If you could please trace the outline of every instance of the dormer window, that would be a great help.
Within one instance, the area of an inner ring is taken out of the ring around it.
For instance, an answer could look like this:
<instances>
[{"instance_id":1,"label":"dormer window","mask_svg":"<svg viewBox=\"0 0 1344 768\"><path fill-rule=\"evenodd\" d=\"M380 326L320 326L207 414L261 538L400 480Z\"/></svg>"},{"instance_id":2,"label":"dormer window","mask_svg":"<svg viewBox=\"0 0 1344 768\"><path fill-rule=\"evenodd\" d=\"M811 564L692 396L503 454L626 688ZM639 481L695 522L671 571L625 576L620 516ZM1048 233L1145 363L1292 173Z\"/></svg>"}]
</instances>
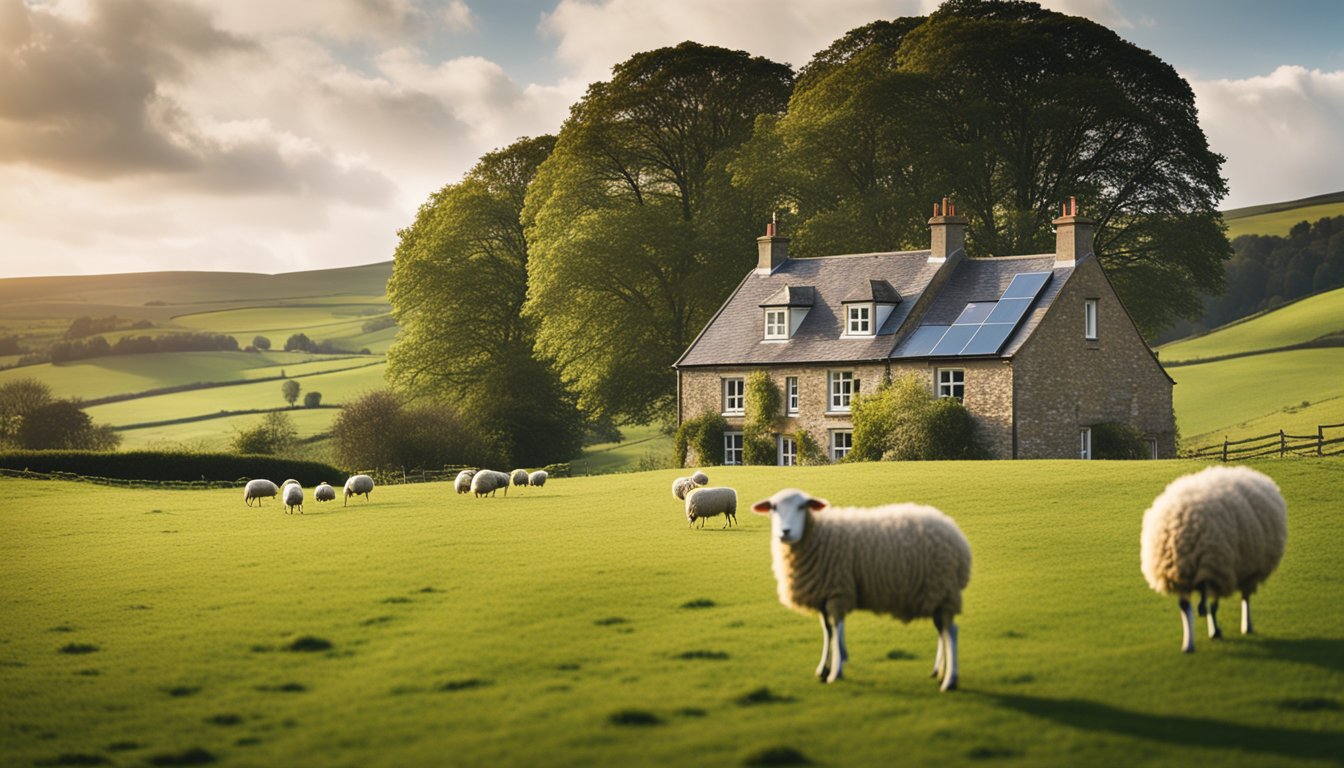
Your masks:
<instances>
[{"instance_id":1,"label":"dormer window","mask_svg":"<svg viewBox=\"0 0 1344 768\"><path fill-rule=\"evenodd\" d=\"M854 336L868 336L873 335L872 324L872 304L849 304L847 308L847 335Z\"/></svg>"},{"instance_id":2,"label":"dormer window","mask_svg":"<svg viewBox=\"0 0 1344 768\"><path fill-rule=\"evenodd\" d=\"M814 301L814 292L812 286L785 286L759 305L764 312L764 340L769 341L785 341L793 337L797 332Z\"/></svg>"},{"instance_id":3,"label":"dormer window","mask_svg":"<svg viewBox=\"0 0 1344 768\"><path fill-rule=\"evenodd\" d=\"M765 309L765 339L772 340L783 340L789 338L788 310L784 308L778 309Z\"/></svg>"}]
</instances>

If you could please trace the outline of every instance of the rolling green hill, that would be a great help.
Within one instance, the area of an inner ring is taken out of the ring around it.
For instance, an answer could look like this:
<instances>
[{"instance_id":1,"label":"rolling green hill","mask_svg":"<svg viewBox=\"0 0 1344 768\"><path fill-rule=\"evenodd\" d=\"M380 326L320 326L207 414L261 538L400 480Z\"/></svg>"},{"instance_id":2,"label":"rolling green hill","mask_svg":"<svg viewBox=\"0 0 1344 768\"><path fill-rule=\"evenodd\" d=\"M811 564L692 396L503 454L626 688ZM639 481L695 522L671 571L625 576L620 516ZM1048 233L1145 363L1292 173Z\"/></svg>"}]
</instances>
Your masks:
<instances>
[{"instance_id":1,"label":"rolling green hill","mask_svg":"<svg viewBox=\"0 0 1344 768\"><path fill-rule=\"evenodd\" d=\"M1257 315L1230 324L1203 335L1163 345L1159 349L1161 359L1168 364L1205 360L1280 348L1304 343L1330 336L1344 335L1344 288L1312 296L1270 312Z\"/></svg>"},{"instance_id":2,"label":"rolling green hill","mask_svg":"<svg viewBox=\"0 0 1344 768\"><path fill-rule=\"evenodd\" d=\"M248 510L235 491L126 490L57 481L5 480L0 567L0 752L11 765L155 765L542 766L944 765L1041 766L1332 766L1344 751L1344 612L1326 609L1344 597L1337 566L1344 553L1344 519L1338 508L1339 459L1262 462L1290 502L1288 547L1282 564L1256 595L1256 635L1238 634L1236 600L1223 603L1224 640L1197 637L1195 655L1180 654L1176 599L1151 593L1138 570L1139 529L1142 512L1169 480L1200 466L1191 462L927 462L788 468L715 468L713 481L739 489L738 527L690 530L667 488L674 471L552 481L545 487L482 500L456 494L445 484L378 487L368 502L305 504L304 515L284 515L275 501ZM912 499L939 507L956 519L971 543L975 559L960 626L960 691L940 694L930 677L936 635L928 619L910 624L858 612L847 621L845 678L831 686L817 684L818 621L780 606L770 565L769 523L745 507L784 486L797 486L838 503L865 505Z\"/></svg>"},{"instance_id":3,"label":"rolling green hill","mask_svg":"<svg viewBox=\"0 0 1344 768\"><path fill-rule=\"evenodd\" d=\"M1242 235L1286 235L1293 226L1302 221L1315 221L1322 218L1344 215L1344 192L1336 192L1297 200L1228 210L1221 213L1228 228L1227 233L1229 240Z\"/></svg>"}]
</instances>

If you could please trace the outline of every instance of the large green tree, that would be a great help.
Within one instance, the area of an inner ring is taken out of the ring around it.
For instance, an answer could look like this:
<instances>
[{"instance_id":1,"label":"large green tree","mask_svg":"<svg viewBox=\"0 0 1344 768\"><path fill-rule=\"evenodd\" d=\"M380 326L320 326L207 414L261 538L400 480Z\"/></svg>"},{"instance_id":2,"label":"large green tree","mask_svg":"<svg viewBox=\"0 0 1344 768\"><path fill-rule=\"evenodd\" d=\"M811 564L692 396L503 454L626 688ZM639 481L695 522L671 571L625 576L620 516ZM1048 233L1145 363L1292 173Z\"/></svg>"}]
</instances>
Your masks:
<instances>
[{"instance_id":1,"label":"large green tree","mask_svg":"<svg viewBox=\"0 0 1344 768\"><path fill-rule=\"evenodd\" d=\"M803 71L784 118L763 123L735 168L738 183L797 210L797 250L812 254L926 245L928 202L951 193L970 220L967 249L975 256L1039 253L1054 248L1050 225L1062 201L1076 195L1086 215L1098 220L1095 248L1128 308L1146 334L1199 311L1199 292L1219 289L1223 263L1230 253L1216 206L1226 192L1221 157L1210 150L1197 118L1192 90L1172 67L1092 21L1048 11L1033 3L1004 0L950 0L927 18L878 22L853 31L817 56Z\"/></svg>"},{"instance_id":2,"label":"large green tree","mask_svg":"<svg viewBox=\"0 0 1344 768\"><path fill-rule=\"evenodd\" d=\"M552 368L533 354L537 322L522 313L526 298L530 246L520 219L527 187L554 144L554 137L523 138L507 148L485 155L461 182L444 187L420 208L413 226L401 231L388 293L400 331L388 354L388 377L395 387L411 396L451 402L469 423L498 442L503 456L516 464L536 466L569 458L579 450L583 423L574 401Z\"/></svg>"},{"instance_id":3,"label":"large green tree","mask_svg":"<svg viewBox=\"0 0 1344 768\"><path fill-rule=\"evenodd\" d=\"M562 127L556 146L529 190L524 218L532 246L527 313L539 323L538 347L578 392L582 409L595 418L647 422L668 411L676 390L670 368L754 260L755 243L769 206L730 184L726 165L750 135L756 116L783 111L793 79L789 67L741 52L689 43L638 54L614 68L612 80L593 84Z\"/></svg>"}]
</instances>

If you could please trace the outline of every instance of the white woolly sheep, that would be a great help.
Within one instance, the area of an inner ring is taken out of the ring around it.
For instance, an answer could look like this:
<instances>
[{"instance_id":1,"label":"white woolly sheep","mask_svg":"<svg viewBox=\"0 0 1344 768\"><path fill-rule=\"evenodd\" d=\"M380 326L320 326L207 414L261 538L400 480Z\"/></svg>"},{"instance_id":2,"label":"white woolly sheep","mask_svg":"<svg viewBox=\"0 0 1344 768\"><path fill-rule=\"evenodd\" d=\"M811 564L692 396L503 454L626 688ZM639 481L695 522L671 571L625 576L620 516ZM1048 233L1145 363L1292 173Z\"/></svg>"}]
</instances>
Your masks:
<instances>
[{"instance_id":1,"label":"white woolly sheep","mask_svg":"<svg viewBox=\"0 0 1344 768\"><path fill-rule=\"evenodd\" d=\"M301 515L304 496L304 493L302 488L296 481L283 486L283 499L286 509L286 514L292 514L296 507Z\"/></svg>"},{"instance_id":2,"label":"white woolly sheep","mask_svg":"<svg viewBox=\"0 0 1344 768\"><path fill-rule=\"evenodd\" d=\"M279 492L278 487L271 481L264 479L253 479L246 484L245 489L245 504L250 507L253 499L258 501L257 506L261 506L263 497L270 497L274 498Z\"/></svg>"},{"instance_id":3,"label":"white woolly sheep","mask_svg":"<svg viewBox=\"0 0 1344 768\"><path fill-rule=\"evenodd\" d=\"M708 484L709 480L707 476L703 471L698 470L689 477L698 486L704 486Z\"/></svg>"},{"instance_id":4,"label":"white woolly sheep","mask_svg":"<svg viewBox=\"0 0 1344 768\"><path fill-rule=\"evenodd\" d=\"M361 474L350 477L346 482L344 488L344 501L343 506L348 505L348 500L352 496L364 495L367 501L371 492L374 487L374 481L369 475Z\"/></svg>"},{"instance_id":5,"label":"white woolly sheep","mask_svg":"<svg viewBox=\"0 0 1344 768\"><path fill-rule=\"evenodd\" d=\"M527 470L523 469L515 469L510 475L512 485L517 486L524 486L528 485L529 474Z\"/></svg>"},{"instance_id":6,"label":"white woolly sheep","mask_svg":"<svg viewBox=\"0 0 1344 768\"><path fill-rule=\"evenodd\" d=\"M542 469L529 473L528 481L528 485L534 487L539 487L544 486L548 478L548 473Z\"/></svg>"},{"instance_id":7,"label":"white woolly sheep","mask_svg":"<svg viewBox=\"0 0 1344 768\"><path fill-rule=\"evenodd\" d=\"M488 495L494 496L495 492L502 488L507 496L510 479L509 475L502 472L482 469L473 476L471 483L471 489L476 498Z\"/></svg>"},{"instance_id":8,"label":"white woolly sheep","mask_svg":"<svg viewBox=\"0 0 1344 768\"><path fill-rule=\"evenodd\" d=\"M1193 653L1194 620L1189 599L1194 591L1200 594L1198 613L1207 618L1210 639L1222 638L1217 621L1218 600L1240 590L1242 611L1241 632L1250 635L1252 627L1249 599L1258 587L1274 570L1282 558L1287 535L1286 504L1275 482L1263 474L1245 467L1212 466L1171 482L1144 514L1141 536L1141 570L1152 589L1163 594L1178 594L1183 633L1182 652ZM1211 607L1206 604L1210 593L1213 598Z\"/></svg>"},{"instance_id":9,"label":"white woolly sheep","mask_svg":"<svg viewBox=\"0 0 1344 768\"><path fill-rule=\"evenodd\" d=\"M941 679L940 690L955 690L958 682L956 617L962 610L962 593L970 578L971 552L967 540L952 519L932 507L908 503L869 508L830 507L828 502L795 489L786 489L753 505L753 511L771 516L773 568L782 605L808 615L819 613L823 631L823 652L815 674L826 684L841 678L847 655L844 636L844 616L857 609L892 616L905 623L917 618L931 617L939 635L933 677Z\"/></svg>"},{"instance_id":10,"label":"white woolly sheep","mask_svg":"<svg viewBox=\"0 0 1344 768\"><path fill-rule=\"evenodd\" d=\"M700 528L704 528L704 519L722 514L725 516L724 528L736 523L737 494L734 489L726 487L717 487L713 488L695 488L688 492L685 498L685 509L689 528L698 518L701 522Z\"/></svg>"},{"instance_id":11,"label":"white woolly sheep","mask_svg":"<svg viewBox=\"0 0 1344 768\"><path fill-rule=\"evenodd\" d=\"M336 493L333 487L325 482L321 482L314 490L314 499L318 502L325 502L334 500Z\"/></svg>"},{"instance_id":12,"label":"white woolly sheep","mask_svg":"<svg viewBox=\"0 0 1344 768\"><path fill-rule=\"evenodd\" d=\"M696 488L699 484L694 481L693 477L681 477L673 480L671 488L673 497L680 501L684 501L687 493Z\"/></svg>"},{"instance_id":13,"label":"white woolly sheep","mask_svg":"<svg viewBox=\"0 0 1344 768\"><path fill-rule=\"evenodd\" d=\"M455 489L458 494L465 494L471 490L472 477L476 474L475 470L468 469L460 471L455 479L454 484Z\"/></svg>"},{"instance_id":14,"label":"white woolly sheep","mask_svg":"<svg viewBox=\"0 0 1344 768\"><path fill-rule=\"evenodd\" d=\"M292 479L287 479L279 486L283 490L287 486L292 484L297 485L299 484L298 480L290 478Z\"/></svg>"}]
</instances>

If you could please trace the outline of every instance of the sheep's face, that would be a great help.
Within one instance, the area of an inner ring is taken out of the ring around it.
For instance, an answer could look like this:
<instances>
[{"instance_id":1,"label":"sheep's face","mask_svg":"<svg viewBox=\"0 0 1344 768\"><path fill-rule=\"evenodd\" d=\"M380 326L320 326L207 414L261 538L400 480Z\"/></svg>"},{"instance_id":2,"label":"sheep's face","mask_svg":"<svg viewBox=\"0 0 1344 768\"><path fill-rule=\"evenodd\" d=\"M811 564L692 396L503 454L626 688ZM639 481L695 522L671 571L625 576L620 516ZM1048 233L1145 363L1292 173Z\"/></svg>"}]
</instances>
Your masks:
<instances>
[{"instance_id":1,"label":"sheep's face","mask_svg":"<svg viewBox=\"0 0 1344 768\"><path fill-rule=\"evenodd\" d=\"M809 512L822 509L829 504L826 500L813 498L801 491L794 489L785 489L764 500L755 503L751 509L758 514L771 515L772 537L783 543L792 544L800 540L804 534Z\"/></svg>"}]
</instances>

